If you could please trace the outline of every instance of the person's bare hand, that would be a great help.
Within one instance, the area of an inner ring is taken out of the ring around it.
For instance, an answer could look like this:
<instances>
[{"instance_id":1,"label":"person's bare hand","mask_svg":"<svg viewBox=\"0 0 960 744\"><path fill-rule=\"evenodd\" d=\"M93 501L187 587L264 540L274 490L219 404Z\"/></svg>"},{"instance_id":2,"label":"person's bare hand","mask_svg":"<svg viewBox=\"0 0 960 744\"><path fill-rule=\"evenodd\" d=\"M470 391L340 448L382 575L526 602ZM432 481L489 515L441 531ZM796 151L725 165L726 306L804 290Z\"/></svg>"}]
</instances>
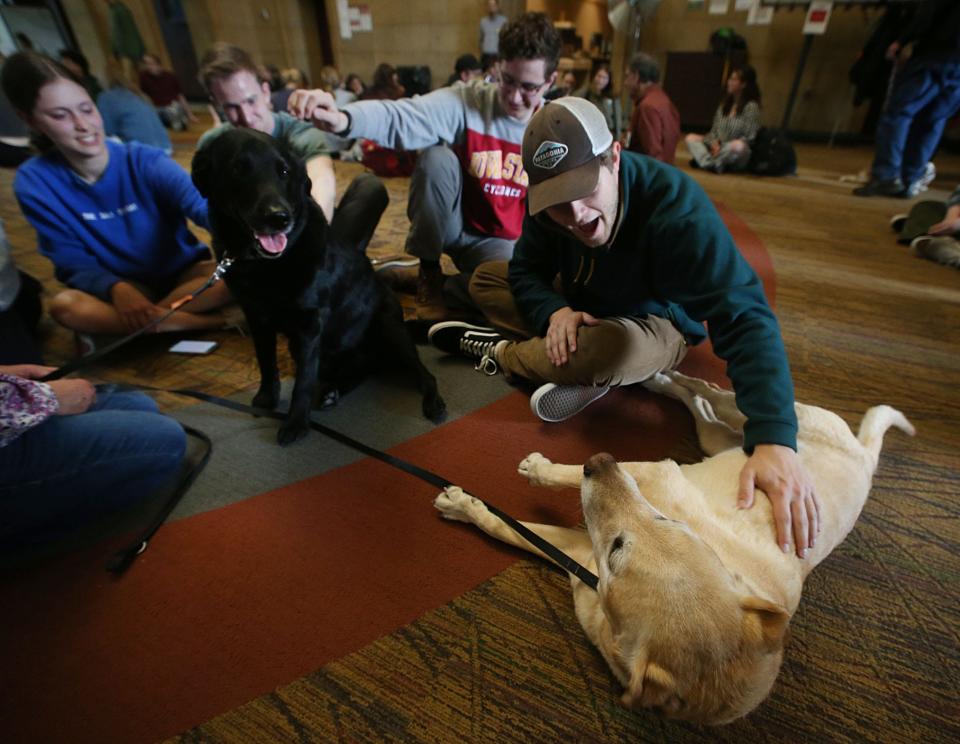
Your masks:
<instances>
[{"instance_id":1,"label":"person's bare hand","mask_svg":"<svg viewBox=\"0 0 960 744\"><path fill-rule=\"evenodd\" d=\"M901 44L897 41L893 41L888 47L885 53L885 58L890 61L894 61L898 58L901 48Z\"/></svg>"},{"instance_id":2,"label":"person's bare hand","mask_svg":"<svg viewBox=\"0 0 960 744\"><path fill-rule=\"evenodd\" d=\"M715 157L719 155L721 150L721 146L719 142L713 141L710 145L710 149L711 155Z\"/></svg>"},{"instance_id":3,"label":"person's bare hand","mask_svg":"<svg viewBox=\"0 0 960 744\"><path fill-rule=\"evenodd\" d=\"M94 385L87 380L79 379L60 379L48 383L53 390L58 400L58 410L56 415L73 415L87 411L96 399L96 393Z\"/></svg>"},{"instance_id":4,"label":"person's bare hand","mask_svg":"<svg viewBox=\"0 0 960 744\"><path fill-rule=\"evenodd\" d=\"M960 204L949 207L943 220L931 226L928 230L928 234L936 236L945 235L953 235L960 232Z\"/></svg>"},{"instance_id":5,"label":"person's bare hand","mask_svg":"<svg viewBox=\"0 0 960 744\"><path fill-rule=\"evenodd\" d=\"M577 351L577 330L581 325L594 326L601 322L588 313L574 310L567 306L554 312L551 316L545 339L546 352L549 360L554 366L561 366L567 363L570 355Z\"/></svg>"},{"instance_id":6,"label":"person's bare hand","mask_svg":"<svg viewBox=\"0 0 960 744\"><path fill-rule=\"evenodd\" d=\"M319 89L313 90L298 89L293 91L288 101L288 110L291 115L301 120L311 120L316 127L329 132L338 132L344 130L349 122L346 114L339 111L334 98L330 93Z\"/></svg>"},{"instance_id":7,"label":"person's bare hand","mask_svg":"<svg viewBox=\"0 0 960 744\"><path fill-rule=\"evenodd\" d=\"M126 282L118 282L111 288L111 298L114 306L120 315L127 332L133 332L149 324L163 312L162 308L158 307L147 298L134 286Z\"/></svg>"},{"instance_id":8,"label":"person's bare hand","mask_svg":"<svg viewBox=\"0 0 960 744\"><path fill-rule=\"evenodd\" d=\"M26 379L34 380L39 379L54 371L57 368L33 364L21 364L19 365L0 365L0 373L6 374Z\"/></svg>"},{"instance_id":9,"label":"person's bare hand","mask_svg":"<svg viewBox=\"0 0 960 744\"><path fill-rule=\"evenodd\" d=\"M813 547L816 537L820 530L820 508L810 477L795 451L788 447L772 444L757 445L741 472L738 502L738 508L751 508L754 502L755 488L764 490L772 505L776 526L778 544L784 552L789 552L792 541L798 557L805 558L809 548Z\"/></svg>"}]
</instances>

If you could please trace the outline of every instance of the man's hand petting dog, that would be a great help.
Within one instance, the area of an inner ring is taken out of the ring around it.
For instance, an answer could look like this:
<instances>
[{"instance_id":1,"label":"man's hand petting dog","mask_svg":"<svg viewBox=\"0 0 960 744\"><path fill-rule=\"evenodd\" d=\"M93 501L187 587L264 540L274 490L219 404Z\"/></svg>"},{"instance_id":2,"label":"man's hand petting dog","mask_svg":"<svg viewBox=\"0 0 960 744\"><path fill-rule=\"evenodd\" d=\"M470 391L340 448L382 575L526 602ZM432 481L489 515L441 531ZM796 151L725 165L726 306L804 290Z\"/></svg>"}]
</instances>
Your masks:
<instances>
[{"instance_id":1,"label":"man's hand petting dog","mask_svg":"<svg viewBox=\"0 0 960 744\"><path fill-rule=\"evenodd\" d=\"M753 507L756 486L764 491L772 504L776 527L778 544L784 553L789 552L791 541L798 557L805 558L813 547L820 528L820 508L810 477L794 450L783 445L757 445L741 472L738 504L738 508L747 509Z\"/></svg>"},{"instance_id":2,"label":"man's hand petting dog","mask_svg":"<svg viewBox=\"0 0 960 744\"><path fill-rule=\"evenodd\" d=\"M321 90L308 90L298 89L293 92L288 100L288 111L292 116L304 120L311 120L318 128L334 133L343 131L348 126L349 122L347 115L340 111L336 105L334 97L328 92Z\"/></svg>"}]
</instances>

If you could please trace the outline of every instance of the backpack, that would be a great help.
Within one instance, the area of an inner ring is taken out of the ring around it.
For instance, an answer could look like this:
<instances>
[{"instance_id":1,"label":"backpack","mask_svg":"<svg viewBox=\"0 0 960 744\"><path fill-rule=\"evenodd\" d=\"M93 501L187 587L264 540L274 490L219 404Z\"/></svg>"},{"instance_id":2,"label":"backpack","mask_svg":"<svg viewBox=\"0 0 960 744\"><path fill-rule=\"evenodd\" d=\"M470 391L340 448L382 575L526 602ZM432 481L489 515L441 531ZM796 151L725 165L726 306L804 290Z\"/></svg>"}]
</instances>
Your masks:
<instances>
[{"instance_id":1,"label":"backpack","mask_svg":"<svg viewBox=\"0 0 960 744\"><path fill-rule=\"evenodd\" d=\"M792 175L796 174L797 160L794 148L789 138L783 130L773 129L763 127L758 132L751 146L750 162L747 169L754 174L775 176Z\"/></svg>"},{"instance_id":2,"label":"backpack","mask_svg":"<svg viewBox=\"0 0 960 744\"><path fill-rule=\"evenodd\" d=\"M747 42L745 38L737 33L732 27L721 27L716 30L710 35L709 42L710 48L713 53L725 57L735 51L747 51Z\"/></svg>"}]
</instances>

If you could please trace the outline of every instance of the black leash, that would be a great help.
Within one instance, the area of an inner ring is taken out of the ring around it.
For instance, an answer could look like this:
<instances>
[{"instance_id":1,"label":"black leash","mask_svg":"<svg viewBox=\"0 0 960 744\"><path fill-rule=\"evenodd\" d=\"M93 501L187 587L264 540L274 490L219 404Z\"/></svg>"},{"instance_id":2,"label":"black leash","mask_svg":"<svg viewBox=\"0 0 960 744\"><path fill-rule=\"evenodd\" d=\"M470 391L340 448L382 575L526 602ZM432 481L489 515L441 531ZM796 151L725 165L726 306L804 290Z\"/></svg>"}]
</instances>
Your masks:
<instances>
[{"instance_id":1,"label":"black leash","mask_svg":"<svg viewBox=\"0 0 960 744\"><path fill-rule=\"evenodd\" d=\"M203 432L194 428L180 424L187 433L200 439L205 445L205 450L198 462L184 472L173 492L138 538L131 545L116 552L107 562L105 569L116 577L123 575L141 553L145 551L150 540L161 527L206 466L212 454L213 444L209 437ZM132 389L135 386L123 386Z\"/></svg>"},{"instance_id":2,"label":"black leash","mask_svg":"<svg viewBox=\"0 0 960 744\"><path fill-rule=\"evenodd\" d=\"M344 445L422 480L440 489L444 489L455 484L447 479L428 470L365 444L346 435L311 419L308 423L312 429ZM598 583L598 577L566 554L508 514L487 502L480 499L487 509L547 556L560 567L596 591ZM187 389L173 389L165 392L179 394L236 411L283 421L287 417L283 413L256 408L208 394Z\"/></svg>"},{"instance_id":3,"label":"black leash","mask_svg":"<svg viewBox=\"0 0 960 744\"><path fill-rule=\"evenodd\" d=\"M217 264L214 271L206 283L190 294L173 303L170 309L163 315L145 326L93 353L79 358L62 366L37 381L47 382L59 379L89 365L151 330L213 286L216 282L220 280L232 264L234 260L226 257Z\"/></svg>"},{"instance_id":4,"label":"black leash","mask_svg":"<svg viewBox=\"0 0 960 744\"><path fill-rule=\"evenodd\" d=\"M107 570L117 576L122 575L146 548L149 542L205 467L212 453L213 444L205 433L184 425L184 430L200 439L206 444L206 450L197 464L184 474L173 493L138 539L128 547L115 553L108 562ZM90 364L151 329L215 284L232 264L232 259L224 258L217 266L209 280L200 288L173 305L170 311L150 324L94 353L69 363L40 379L43 382L59 379ZM560 567L596 591L598 586L598 577L566 554L503 511L481 499L486 508ZM451 481L402 459L376 449L311 419L309 423L312 429L344 445L405 472L440 489L455 485ZM256 408L208 394L186 389L167 390L144 385L123 385L127 389L137 389L178 394L254 416L285 420L286 414Z\"/></svg>"}]
</instances>

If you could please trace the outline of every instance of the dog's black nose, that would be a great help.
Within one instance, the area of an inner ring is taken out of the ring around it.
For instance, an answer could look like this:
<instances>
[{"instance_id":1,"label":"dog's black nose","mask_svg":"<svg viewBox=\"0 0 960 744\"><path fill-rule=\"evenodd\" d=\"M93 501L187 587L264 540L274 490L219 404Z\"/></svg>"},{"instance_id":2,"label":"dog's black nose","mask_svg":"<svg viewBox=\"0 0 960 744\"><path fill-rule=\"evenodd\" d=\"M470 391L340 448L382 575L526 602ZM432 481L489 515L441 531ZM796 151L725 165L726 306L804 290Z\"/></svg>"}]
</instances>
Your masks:
<instances>
[{"instance_id":1,"label":"dog's black nose","mask_svg":"<svg viewBox=\"0 0 960 744\"><path fill-rule=\"evenodd\" d=\"M264 217L264 226L279 232L284 230L290 225L292 218L290 211L284 208L277 207L268 210Z\"/></svg>"}]
</instances>

